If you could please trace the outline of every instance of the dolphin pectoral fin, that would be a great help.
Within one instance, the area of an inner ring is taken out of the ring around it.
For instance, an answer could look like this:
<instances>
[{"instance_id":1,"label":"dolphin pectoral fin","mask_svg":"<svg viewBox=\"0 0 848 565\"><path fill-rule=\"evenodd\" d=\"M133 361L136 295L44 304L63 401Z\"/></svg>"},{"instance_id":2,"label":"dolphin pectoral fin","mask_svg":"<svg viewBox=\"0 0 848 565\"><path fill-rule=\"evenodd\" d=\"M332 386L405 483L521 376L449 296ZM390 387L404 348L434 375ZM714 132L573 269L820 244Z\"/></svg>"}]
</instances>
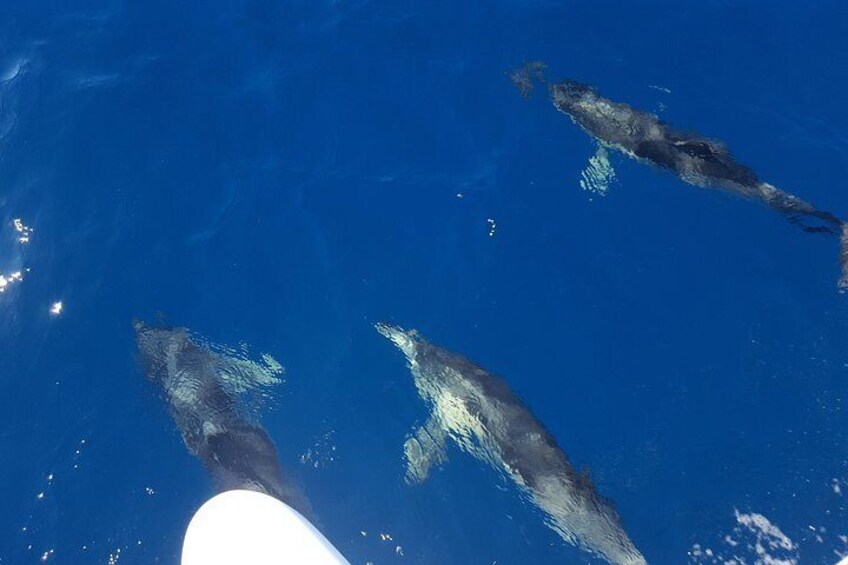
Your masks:
<instances>
[{"instance_id":1,"label":"dolphin pectoral fin","mask_svg":"<svg viewBox=\"0 0 848 565\"><path fill-rule=\"evenodd\" d=\"M431 467L441 465L447 461L445 450L445 432L431 417L424 426L419 428L409 436L404 445L404 450L406 465L405 481L409 484L418 484L427 479Z\"/></svg>"}]
</instances>

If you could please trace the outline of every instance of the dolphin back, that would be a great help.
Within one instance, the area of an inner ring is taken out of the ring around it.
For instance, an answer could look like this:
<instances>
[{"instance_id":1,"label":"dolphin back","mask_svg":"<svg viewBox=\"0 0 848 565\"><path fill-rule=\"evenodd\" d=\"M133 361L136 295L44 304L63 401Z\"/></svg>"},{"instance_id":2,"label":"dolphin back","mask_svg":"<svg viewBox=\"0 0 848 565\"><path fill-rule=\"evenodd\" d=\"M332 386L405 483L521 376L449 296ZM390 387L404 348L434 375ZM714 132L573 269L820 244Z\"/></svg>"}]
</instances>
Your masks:
<instances>
[{"instance_id":1,"label":"dolphin back","mask_svg":"<svg viewBox=\"0 0 848 565\"><path fill-rule=\"evenodd\" d=\"M260 374L268 368L235 356L232 349L215 347L197 340L187 329L151 326L135 321L135 328L139 356L148 378L157 385L188 450L200 460L210 473L218 490L246 489L266 493L285 502L308 517L312 514L309 502L298 489L284 480L277 451L266 431L249 417L249 412L240 400L239 392L252 383L269 382L282 368L274 362L271 374Z\"/></svg>"}]
</instances>

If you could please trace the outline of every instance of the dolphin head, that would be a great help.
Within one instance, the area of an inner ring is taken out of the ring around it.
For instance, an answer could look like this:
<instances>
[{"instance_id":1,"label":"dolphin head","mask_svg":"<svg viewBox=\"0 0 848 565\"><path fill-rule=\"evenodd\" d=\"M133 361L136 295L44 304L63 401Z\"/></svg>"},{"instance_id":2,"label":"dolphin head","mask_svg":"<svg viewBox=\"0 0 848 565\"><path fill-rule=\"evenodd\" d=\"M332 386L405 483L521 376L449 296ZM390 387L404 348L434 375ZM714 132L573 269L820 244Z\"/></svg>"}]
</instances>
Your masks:
<instances>
[{"instance_id":1,"label":"dolphin head","mask_svg":"<svg viewBox=\"0 0 848 565\"><path fill-rule=\"evenodd\" d=\"M148 377L153 380L165 382L168 378L168 373L166 366L169 359L173 359L174 355L191 345L187 331L181 328L172 328L154 325L149 325L139 320L134 320L133 324L135 332L139 360L146 371Z\"/></svg>"},{"instance_id":2,"label":"dolphin head","mask_svg":"<svg viewBox=\"0 0 848 565\"><path fill-rule=\"evenodd\" d=\"M432 400L441 386L440 379L435 377L430 372L422 370L421 365L428 363L428 356L433 349L420 335L416 330L405 330L400 327L381 322L375 325L375 329L397 346L405 356L413 376L415 385L422 398ZM444 377L442 373L437 377Z\"/></svg>"},{"instance_id":3,"label":"dolphin head","mask_svg":"<svg viewBox=\"0 0 848 565\"><path fill-rule=\"evenodd\" d=\"M591 86L575 81L567 80L552 85L550 90L555 102L556 106L562 110L566 110L574 106L587 98L595 95L595 91Z\"/></svg>"},{"instance_id":4,"label":"dolphin head","mask_svg":"<svg viewBox=\"0 0 848 565\"><path fill-rule=\"evenodd\" d=\"M581 97L589 93L593 92L593 88L586 84L571 80L566 80L552 85L554 89L561 94L572 98Z\"/></svg>"},{"instance_id":5,"label":"dolphin head","mask_svg":"<svg viewBox=\"0 0 848 565\"><path fill-rule=\"evenodd\" d=\"M382 335L394 343L404 354L411 364L416 356L418 336L417 332L414 330L407 331L400 327L391 325L383 322L375 324L375 329Z\"/></svg>"}]
</instances>

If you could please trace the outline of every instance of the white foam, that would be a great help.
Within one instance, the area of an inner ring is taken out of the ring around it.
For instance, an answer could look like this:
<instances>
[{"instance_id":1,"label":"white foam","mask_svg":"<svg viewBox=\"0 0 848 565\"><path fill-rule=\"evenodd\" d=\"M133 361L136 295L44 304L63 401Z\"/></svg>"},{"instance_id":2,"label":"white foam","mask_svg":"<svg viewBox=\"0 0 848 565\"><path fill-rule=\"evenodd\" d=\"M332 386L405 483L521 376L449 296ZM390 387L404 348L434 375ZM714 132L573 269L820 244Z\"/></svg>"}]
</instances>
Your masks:
<instances>
[{"instance_id":1,"label":"white foam","mask_svg":"<svg viewBox=\"0 0 848 565\"><path fill-rule=\"evenodd\" d=\"M721 547L714 549L695 543L689 551L690 564L713 564L736 565L746 564L757 565L799 565L799 552L797 544L765 516L758 513L744 513L734 510L736 525L731 533L723 537Z\"/></svg>"}]
</instances>

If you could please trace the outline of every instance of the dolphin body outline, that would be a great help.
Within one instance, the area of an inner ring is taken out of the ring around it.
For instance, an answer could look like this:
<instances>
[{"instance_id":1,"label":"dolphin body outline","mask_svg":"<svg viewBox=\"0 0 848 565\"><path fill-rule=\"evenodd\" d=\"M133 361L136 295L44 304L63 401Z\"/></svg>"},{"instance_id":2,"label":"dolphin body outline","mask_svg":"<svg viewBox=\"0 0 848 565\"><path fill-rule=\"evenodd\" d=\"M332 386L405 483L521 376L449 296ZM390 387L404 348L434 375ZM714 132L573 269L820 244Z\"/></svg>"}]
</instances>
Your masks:
<instances>
[{"instance_id":1,"label":"dolphin body outline","mask_svg":"<svg viewBox=\"0 0 848 565\"><path fill-rule=\"evenodd\" d=\"M447 461L446 446L449 439L461 449L489 465L512 481L529 501L544 513L546 525L555 531L567 542L604 559L613 565L644 565L646 561L624 530L619 516L611 502L599 495L587 474L577 472L550 434L501 378L495 376L461 356L429 343L418 332L378 322L375 327L379 333L394 343L405 355L419 395L431 409L428 420L408 437L404 445L407 483L420 483L428 477L430 469Z\"/></svg>"},{"instance_id":2,"label":"dolphin body outline","mask_svg":"<svg viewBox=\"0 0 848 565\"><path fill-rule=\"evenodd\" d=\"M134 321L138 354L148 379L157 385L190 453L197 456L210 473L219 492L235 489L245 489L264 493L279 499L310 519L314 519L311 506L303 493L293 484L284 481L280 462L274 443L262 427L250 421L239 403L236 393L224 378L233 365L226 357L197 343L188 329L146 325L140 321Z\"/></svg>"},{"instance_id":3,"label":"dolphin body outline","mask_svg":"<svg viewBox=\"0 0 848 565\"><path fill-rule=\"evenodd\" d=\"M742 197L759 202L780 213L789 221L809 233L824 233L837 237L840 242L840 256L841 276L837 285L840 292L848 292L848 224L830 212L820 210L801 199L759 179L753 170L735 160L724 144L694 132L674 129L655 115L603 97L591 86L570 79L548 85L554 106L593 138L604 146L614 149L638 161L673 171L683 182L703 188L717 188ZM532 95L535 82L545 83L543 62L532 62L510 73L510 78L523 97L528 98Z\"/></svg>"}]
</instances>

